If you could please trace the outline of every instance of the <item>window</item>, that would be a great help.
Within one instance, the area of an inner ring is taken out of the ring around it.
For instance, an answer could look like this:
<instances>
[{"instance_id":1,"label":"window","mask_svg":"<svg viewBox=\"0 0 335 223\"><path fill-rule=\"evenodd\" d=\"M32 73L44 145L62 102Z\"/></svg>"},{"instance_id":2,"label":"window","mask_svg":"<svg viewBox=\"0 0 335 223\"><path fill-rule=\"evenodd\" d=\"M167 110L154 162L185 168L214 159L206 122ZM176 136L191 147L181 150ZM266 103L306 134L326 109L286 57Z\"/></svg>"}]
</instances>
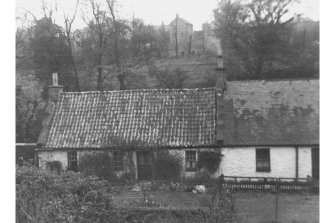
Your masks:
<instances>
[{"instance_id":1,"label":"window","mask_svg":"<svg viewBox=\"0 0 335 223\"><path fill-rule=\"evenodd\" d=\"M256 171L259 172L270 172L271 168L270 167L270 149L268 148L264 149L256 149Z\"/></svg>"},{"instance_id":2,"label":"window","mask_svg":"<svg viewBox=\"0 0 335 223\"><path fill-rule=\"evenodd\" d=\"M114 151L113 154L113 165L114 171L122 171L124 170L123 155L120 151Z\"/></svg>"},{"instance_id":3,"label":"window","mask_svg":"<svg viewBox=\"0 0 335 223\"><path fill-rule=\"evenodd\" d=\"M73 171L77 171L78 170L77 161L77 151L69 151L68 154L68 169Z\"/></svg>"},{"instance_id":4,"label":"window","mask_svg":"<svg viewBox=\"0 0 335 223\"><path fill-rule=\"evenodd\" d=\"M196 169L196 151L185 151L186 155L185 153L186 163L186 171L195 171Z\"/></svg>"}]
</instances>

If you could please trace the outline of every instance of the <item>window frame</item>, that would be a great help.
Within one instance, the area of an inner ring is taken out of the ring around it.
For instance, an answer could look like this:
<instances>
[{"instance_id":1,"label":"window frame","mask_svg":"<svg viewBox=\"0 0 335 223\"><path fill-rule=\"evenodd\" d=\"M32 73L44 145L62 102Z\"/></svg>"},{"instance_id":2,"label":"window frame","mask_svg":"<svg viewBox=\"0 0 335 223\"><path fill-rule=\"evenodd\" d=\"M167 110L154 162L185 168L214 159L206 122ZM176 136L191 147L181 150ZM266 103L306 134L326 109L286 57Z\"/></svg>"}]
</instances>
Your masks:
<instances>
[{"instance_id":1,"label":"window frame","mask_svg":"<svg viewBox=\"0 0 335 223\"><path fill-rule=\"evenodd\" d=\"M124 171L125 167L124 166L124 155L121 151L117 150L118 151L113 151L112 154L112 158L113 170L117 172L120 171Z\"/></svg>"},{"instance_id":2,"label":"window frame","mask_svg":"<svg viewBox=\"0 0 335 223\"><path fill-rule=\"evenodd\" d=\"M66 169L74 171L78 171L78 154L76 150L70 150L72 151L68 151L67 156L68 154L68 168ZM72 164L75 163L75 165ZM75 156L75 160L74 158Z\"/></svg>"},{"instance_id":3,"label":"window frame","mask_svg":"<svg viewBox=\"0 0 335 223\"><path fill-rule=\"evenodd\" d=\"M196 167L197 161L197 151L193 150L185 150L185 168L186 172L194 172L198 169ZM188 162L191 162L190 165L191 166L193 167L188 167ZM192 156L188 155L188 153L192 153ZM192 160L189 160L190 157L192 157ZM193 152L194 154L194 160L193 157Z\"/></svg>"},{"instance_id":4,"label":"window frame","mask_svg":"<svg viewBox=\"0 0 335 223\"><path fill-rule=\"evenodd\" d=\"M271 172L271 159L270 148L256 148L255 151L256 168L256 172ZM268 167L259 167L258 162L268 163ZM258 156L265 156L264 154L266 154L267 158L261 157ZM261 152L265 153L261 155Z\"/></svg>"}]
</instances>

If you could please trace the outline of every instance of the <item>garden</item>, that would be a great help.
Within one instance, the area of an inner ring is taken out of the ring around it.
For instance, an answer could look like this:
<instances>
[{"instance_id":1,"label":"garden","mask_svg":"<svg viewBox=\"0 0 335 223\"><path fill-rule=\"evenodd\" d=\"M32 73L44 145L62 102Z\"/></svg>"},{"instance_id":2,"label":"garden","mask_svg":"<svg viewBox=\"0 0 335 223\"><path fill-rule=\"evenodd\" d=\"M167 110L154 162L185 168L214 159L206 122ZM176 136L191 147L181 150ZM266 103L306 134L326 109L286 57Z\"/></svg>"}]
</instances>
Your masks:
<instances>
[{"instance_id":1,"label":"garden","mask_svg":"<svg viewBox=\"0 0 335 223\"><path fill-rule=\"evenodd\" d=\"M80 160L77 172L61 170L57 162L50 163L48 170L43 171L31 166L16 167L16 214L17 222L158 222L296 222L318 222L318 195L313 195L306 193L279 193L278 210L275 210L276 194L272 192L257 192L253 191L239 192L225 187L219 179L212 178L210 174L216 168L214 160L218 158L213 154L203 154L197 167L199 171L193 178L180 178L181 165L180 158L176 156L164 154L158 155L154 164L156 168L156 180L148 181L135 181L130 173L118 176L112 171L109 158L103 153L92 155L88 155ZM210 160L211 165L206 165L207 161L203 160Z\"/></svg>"}]
</instances>

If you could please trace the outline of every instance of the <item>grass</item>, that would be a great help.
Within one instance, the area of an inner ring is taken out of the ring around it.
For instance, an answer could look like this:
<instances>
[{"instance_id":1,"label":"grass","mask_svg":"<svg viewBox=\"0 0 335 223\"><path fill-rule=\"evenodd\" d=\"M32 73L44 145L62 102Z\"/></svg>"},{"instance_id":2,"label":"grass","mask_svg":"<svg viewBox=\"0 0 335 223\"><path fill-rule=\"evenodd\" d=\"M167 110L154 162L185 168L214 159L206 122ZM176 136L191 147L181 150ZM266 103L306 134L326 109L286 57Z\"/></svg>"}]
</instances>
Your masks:
<instances>
[{"instance_id":1,"label":"grass","mask_svg":"<svg viewBox=\"0 0 335 223\"><path fill-rule=\"evenodd\" d=\"M312 223L319 222L319 196L311 194L303 193L278 193L278 210L277 214L278 218L277 222L288 223ZM243 223L274 222L275 218L275 213L276 195L272 193L266 192L239 192L235 194L236 200L235 208L238 216L239 222Z\"/></svg>"},{"instance_id":2,"label":"grass","mask_svg":"<svg viewBox=\"0 0 335 223\"><path fill-rule=\"evenodd\" d=\"M317 195L306 193L278 193L278 223L312 223L319 222L319 196ZM276 196L274 193L266 192L236 192L234 195L236 202L235 207L239 223L256 223L275 222L275 208ZM186 209L209 208L211 204L211 196L207 194L203 194L201 195L188 192L174 192L167 190L160 190L156 191L148 191L146 196L152 204L151 207L182 209ZM116 197L114 201L116 206L120 207L129 206L133 206L142 207L141 198L143 202L143 192L125 191Z\"/></svg>"}]
</instances>

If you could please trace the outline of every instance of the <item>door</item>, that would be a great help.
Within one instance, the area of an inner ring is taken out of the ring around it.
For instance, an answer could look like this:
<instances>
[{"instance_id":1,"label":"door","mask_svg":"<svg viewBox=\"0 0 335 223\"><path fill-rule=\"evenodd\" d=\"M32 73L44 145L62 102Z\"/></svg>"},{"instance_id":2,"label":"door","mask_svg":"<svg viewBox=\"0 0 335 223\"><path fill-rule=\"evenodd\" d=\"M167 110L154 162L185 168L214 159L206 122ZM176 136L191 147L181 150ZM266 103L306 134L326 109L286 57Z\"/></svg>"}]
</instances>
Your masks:
<instances>
[{"instance_id":1,"label":"door","mask_svg":"<svg viewBox=\"0 0 335 223\"><path fill-rule=\"evenodd\" d=\"M312 175L313 179L319 179L319 148L312 148Z\"/></svg>"},{"instance_id":2,"label":"door","mask_svg":"<svg viewBox=\"0 0 335 223\"><path fill-rule=\"evenodd\" d=\"M152 166L151 168L152 160L151 153L147 151L141 151L137 152L137 161L138 179L141 180L151 180L152 178Z\"/></svg>"}]
</instances>

